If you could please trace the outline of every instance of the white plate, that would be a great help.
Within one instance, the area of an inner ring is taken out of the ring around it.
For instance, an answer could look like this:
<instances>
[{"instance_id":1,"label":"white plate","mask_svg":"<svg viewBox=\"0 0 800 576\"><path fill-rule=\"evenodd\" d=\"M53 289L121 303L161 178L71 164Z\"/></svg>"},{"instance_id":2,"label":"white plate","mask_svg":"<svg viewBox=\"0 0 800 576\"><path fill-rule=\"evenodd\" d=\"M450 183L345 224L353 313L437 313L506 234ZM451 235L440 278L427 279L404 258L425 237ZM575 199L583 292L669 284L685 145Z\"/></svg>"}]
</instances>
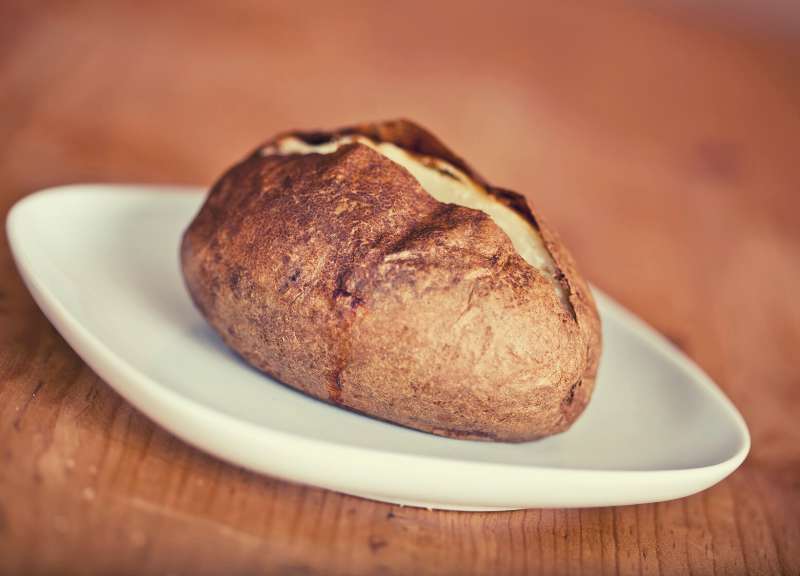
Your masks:
<instances>
[{"instance_id":1,"label":"white plate","mask_svg":"<svg viewBox=\"0 0 800 576\"><path fill-rule=\"evenodd\" d=\"M141 411L182 439L223 459L277 477L383 501L435 508L471 510L618 505L665 500L685 496L709 487L735 470L746 456L751 440L740 414L703 372L660 336L607 297L597 293L604 331L604 350L596 393L585 413L567 433L536 442L513 445L445 439L371 419L312 399L255 371L226 349L193 307L182 282L177 255L180 236L204 198L197 189L156 186L80 185L43 190L20 201L8 216L7 231L18 268L41 309L69 343L98 374Z\"/></svg>"}]
</instances>

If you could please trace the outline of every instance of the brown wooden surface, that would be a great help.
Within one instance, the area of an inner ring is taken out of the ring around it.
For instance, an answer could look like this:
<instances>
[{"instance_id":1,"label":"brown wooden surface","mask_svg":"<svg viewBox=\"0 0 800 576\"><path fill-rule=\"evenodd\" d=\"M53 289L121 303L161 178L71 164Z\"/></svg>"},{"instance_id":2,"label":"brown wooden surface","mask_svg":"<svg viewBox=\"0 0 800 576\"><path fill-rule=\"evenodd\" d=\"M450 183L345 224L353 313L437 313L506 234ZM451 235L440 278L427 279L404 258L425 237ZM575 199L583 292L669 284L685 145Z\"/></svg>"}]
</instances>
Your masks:
<instances>
[{"instance_id":1,"label":"brown wooden surface","mask_svg":"<svg viewBox=\"0 0 800 576\"><path fill-rule=\"evenodd\" d=\"M20 282L4 237L0 244L0 573L279 574L459 574L546 573L605 574L800 574L800 353L800 62L798 46L681 13L649 13L642 7L605 2L443 6L429 1L406 3L182 3L2 3L0 13L0 216L20 197L44 186L81 181L175 181L205 184L263 137L285 128L339 125L358 120L408 116L433 129L496 183L526 192L564 235L589 278L670 337L709 372L739 407L753 432L753 451L742 468L715 488L683 500L635 507L480 514L427 511L380 504L254 475L201 454L150 423L93 374L48 324Z\"/></svg>"}]
</instances>

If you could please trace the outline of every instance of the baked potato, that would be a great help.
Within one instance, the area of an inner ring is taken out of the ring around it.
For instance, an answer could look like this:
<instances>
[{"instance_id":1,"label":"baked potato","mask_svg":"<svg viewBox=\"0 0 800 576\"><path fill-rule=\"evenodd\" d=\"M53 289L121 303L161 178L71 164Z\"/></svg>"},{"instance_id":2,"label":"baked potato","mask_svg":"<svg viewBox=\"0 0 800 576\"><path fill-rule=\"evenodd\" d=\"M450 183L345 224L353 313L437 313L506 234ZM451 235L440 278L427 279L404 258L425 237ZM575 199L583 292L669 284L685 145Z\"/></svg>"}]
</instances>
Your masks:
<instances>
[{"instance_id":1,"label":"baked potato","mask_svg":"<svg viewBox=\"0 0 800 576\"><path fill-rule=\"evenodd\" d=\"M180 254L184 278L194 303L227 345L253 366L288 385L327 402L408 427L453 438L517 442L539 438L566 430L585 408L592 394L601 348L600 322L592 296L561 240L519 194L490 185L429 132L407 120L360 125L329 132L287 132L266 142L220 177L183 236Z\"/></svg>"}]
</instances>

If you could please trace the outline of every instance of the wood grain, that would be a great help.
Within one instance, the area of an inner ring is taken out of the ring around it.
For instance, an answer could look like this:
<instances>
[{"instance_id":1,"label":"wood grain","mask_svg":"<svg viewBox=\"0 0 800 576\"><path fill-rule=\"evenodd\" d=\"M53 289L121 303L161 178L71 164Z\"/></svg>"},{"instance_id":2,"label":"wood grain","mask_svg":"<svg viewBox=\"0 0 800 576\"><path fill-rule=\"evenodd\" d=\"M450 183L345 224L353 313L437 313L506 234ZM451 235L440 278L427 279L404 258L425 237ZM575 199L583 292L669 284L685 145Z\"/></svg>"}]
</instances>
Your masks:
<instances>
[{"instance_id":1,"label":"wood grain","mask_svg":"<svg viewBox=\"0 0 800 576\"><path fill-rule=\"evenodd\" d=\"M407 116L429 126L497 183L526 192L562 233L590 279L660 329L708 371L743 412L753 435L753 451L743 467L720 485L684 500L634 507L476 514L429 511L380 504L254 475L201 454L150 423L89 370L45 320L20 282L4 237L0 242L0 573L281 574L800 574L800 380L796 366L800 337L800 83L798 46L678 13L661 13L604 0L597 3L442 4L430 3L218 3L62 2L0 3L0 214L23 196L43 186L81 181L174 181L206 184L265 135L290 127L331 127L359 120Z\"/></svg>"}]
</instances>

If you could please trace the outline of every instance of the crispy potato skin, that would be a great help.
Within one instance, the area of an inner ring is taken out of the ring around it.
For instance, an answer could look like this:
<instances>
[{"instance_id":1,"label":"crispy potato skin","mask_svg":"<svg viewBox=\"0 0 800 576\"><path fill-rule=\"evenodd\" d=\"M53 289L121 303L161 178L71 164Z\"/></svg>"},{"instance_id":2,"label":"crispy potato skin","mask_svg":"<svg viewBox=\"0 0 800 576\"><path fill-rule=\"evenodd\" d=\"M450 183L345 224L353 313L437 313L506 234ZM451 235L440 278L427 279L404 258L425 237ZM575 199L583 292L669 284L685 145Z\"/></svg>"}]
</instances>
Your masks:
<instances>
[{"instance_id":1,"label":"crispy potato skin","mask_svg":"<svg viewBox=\"0 0 800 576\"><path fill-rule=\"evenodd\" d=\"M518 194L491 187L431 134L407 120L353 127L332 133L292 133L313 143L343 134L356 133L449 161L473 177L537 226L560 272L560 282L568 291L571 307L565 307L556 294L552 280L518 256L506 234L484 213L435 201L406 170L363 144L349 144L328 155L261 156L257 151L222 176L182 238L181 257L185 282L197 307L230 348L260 370L317 398L401 425L454 438L521 442L565 431L580 414L591 397L600 354L600 323L592 296L560 240Z\"/></svg>"}]
</instances>

